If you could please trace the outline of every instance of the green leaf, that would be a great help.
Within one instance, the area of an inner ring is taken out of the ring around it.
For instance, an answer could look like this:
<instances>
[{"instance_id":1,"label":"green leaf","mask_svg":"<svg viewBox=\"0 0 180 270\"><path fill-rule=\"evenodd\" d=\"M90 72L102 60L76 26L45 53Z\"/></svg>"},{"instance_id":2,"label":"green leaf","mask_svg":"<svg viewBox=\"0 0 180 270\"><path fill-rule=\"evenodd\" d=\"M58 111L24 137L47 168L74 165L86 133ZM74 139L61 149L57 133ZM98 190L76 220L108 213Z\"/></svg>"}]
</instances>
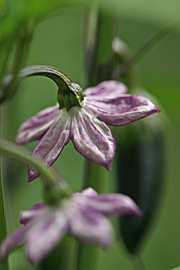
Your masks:
<instances>
[{"instance_id":1,"label":"green leaf","mask_svg":"<svg viewBox=\"0 0 180 270\"><path fill-rule=\"evenodd\" d=\"M172 270L180 270L180 265L179 267L171 269Z\"/></svg>"},{"instance_id":2,"label":"green leaf","mask_svg":"<svg viewBox=\"0 0 180 270\"><path fill-rule=\"evenodd\" d=\"M28 1L30 0L19 0L15 1L13 0L9 0L4 11L5 15L1 18L0 25L0 42L13 35L16 35L16 31L25 23L29 21L36 22L37 22L45 17L43 16L49 16L52 12L66 8L73 8L77 7L82 8L87 4L93 1L88 0L60 0L62 1L56 0L51 0L53 1L45 0L37 0L39 1L34 0Z\"/></svg>"}]
</instances>

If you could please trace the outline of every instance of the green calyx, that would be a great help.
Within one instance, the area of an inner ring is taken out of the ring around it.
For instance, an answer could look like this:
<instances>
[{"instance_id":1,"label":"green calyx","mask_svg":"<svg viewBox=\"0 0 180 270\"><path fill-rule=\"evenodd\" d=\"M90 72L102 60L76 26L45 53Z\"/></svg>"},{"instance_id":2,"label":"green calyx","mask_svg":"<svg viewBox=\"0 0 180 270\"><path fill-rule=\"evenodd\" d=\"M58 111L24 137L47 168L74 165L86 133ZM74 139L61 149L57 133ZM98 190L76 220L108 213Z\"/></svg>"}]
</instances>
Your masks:
<instances>
[{"instance_id":1,"label":"green calyx","mask_svg":"<svg viewBox=\"0 0 180 270\"><path fill-rule=\"evenodd\" d=\"M84 95L81 88L78 84L72 83L71 84L65 87L60 87L58 92L57 99L57 100L59 104L59 108L61 109L65 107L67 110L68 112L70 108L74 106L82 107L82 102L84 98Z\"/></svg>"},{"instance_id":2,"label":"green calyx","mask_svg":"<svg viewBox=\"0 0 180 270\"><path fill-rule=\"evenodd\" d=\"M59 108L61 109L65 107L68 112L71 107L76 106L82 107L81 101L82 102L84 98L84 96L83 91L79 85L71 82L71 80L63 73L59 70L55 68L47 66L32 66L22 69L21 71L20 76L20 78L25 78L31 76L43 76L47 77L51 79L55 82L58 87L58 89L57 100L59 104Z\"/></svg>"},{"instance_id":3,"label":"green calyx","mask_svg":"<svg viewBox=\"0 0 180 270\"><path fill-rule=\"evenodd\" d=\"M57 182L56 185L46 185L44 188L44 200L46 204L51 206L55 206L59 205L64 198L69 198L71 196L71 192L69 188L67 187L62 188L61 184L59 183L60 184L59 186Z\"/></svg>"}]
</instances>

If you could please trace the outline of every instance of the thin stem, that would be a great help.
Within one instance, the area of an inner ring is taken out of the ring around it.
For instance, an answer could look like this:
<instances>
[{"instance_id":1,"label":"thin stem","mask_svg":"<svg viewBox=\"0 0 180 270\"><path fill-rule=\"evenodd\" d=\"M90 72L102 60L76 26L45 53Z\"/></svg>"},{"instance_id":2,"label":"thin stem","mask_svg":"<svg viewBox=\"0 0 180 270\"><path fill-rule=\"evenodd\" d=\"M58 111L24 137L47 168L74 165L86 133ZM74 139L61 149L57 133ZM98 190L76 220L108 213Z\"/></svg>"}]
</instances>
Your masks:
<instances>
[{"instance_id":1,"label":"thin stem","mask_svg":"<svg viewBox=\"0 0 180 270\"><path fill-rule=\"evenodd\" d=\"M2 102L13 95L15 92L18 86L21 79L26 78L32 76L44 76L49 78L55 82L58 87L58 91L57 100L59 104L59 108L61 109L65 107L66 107L67 111L73 106L77 106L82 107L81 102L84 98L84 95L81 88L78 84L72 83L70 79L63 73L59 70L55 68L48 66L40 66L36 65L38 66L33 66L27 67L21 70L20 74L18 69L18 77L17 75L17 71L16 73L12 73L8 75L3 78L2 85L0 91L0 102Z\"/></svg>"},{"instance_id":2,"label":"thin stem","mask_svg":"<svg viewBox=\"0 0 180 270\"><path fill-rule=\"evenodd\" d=\"M5 58L2 64L2 68L0 76L0 82L2 79L2 84L0 84L1 89L0 90L0 102L2 102L9 98L13 96L19 84L20 80L19 74L20 70L24 65L27 58L29 48L31 40L34 27L35 26L31 23L24 23L19 29L12 37L8 39L8 47L7 45L7 41L3 44L5 48ZM13 46L14 42L16 45L15 51L13 54ZM11 75L4 76L7 74L10 73Z\"/></svg>"},{"instance_id":3,"label":"thin stem","mask_svg":"<svg viewBox=\"0 0 180 270\"><path fill-rule=\"evenodd\" d=\"M7 234L6 217L5 209L4 198L3 180L2 170L1 155L0 153L0 245L5 238ZM7 261L3 264L2 265L0 261L0 269L5 270L9 270L8 261ZM1 124L1 120L0 122ZM1 113L1 110L0 112ZM1 118L1 115L0 116Z\"/></svg>"},{"instance_id":4,"label":"thin stem","mask_svg":"<svg viewBox=\"0 0 180 270\"><path fill-rule=\"evenodd\" d=\"M6 223L5 204L4 206L4 197L3 180L1 166L1 160L0 163L0 245L5 238L7 234ZM8 262L7 260L5 263L1 264L1 261L0 264L0 269L3 270L7 270L9 269Z\"/></svg>"},{"instance_id":5,"label":"thin stem","mask_svg":"<svg viewBox=\"0 0 180 270\"><path fill-rule=\"evenodd\" d=\"M101 252L100 248L94 245L80 242L78 242L77 245L77 253L76 270L90 270L99 268L98 266L99 260L100 250Z\"/></svg>"},{"instance_id":6,"label":"thin stem","mask_svg":"<svg viewBox=\"0 0 180 270\"><path fill-rule=\"evenodd\" d=\"M1 90L0 95L0 102L3 102L7 97L8 96L12 96L16 90L19 84L20 79L26 78L32 76L44 76L49 78L53 80L57 85L59 89L67 91L72 92L72 83L70 79L63 73L59 70L55 68L48 66L42 66L39 65L35 66L31 66L24 68L20 71L19 76L12 74L6 75L2 80Z\"/></svg>"},{"instance_id":7,"label":"thin stem","mask_svg":"<svg viewBox=\"0 0 180 270\"><path fill-rule=\"evenodd\" d=\"M93 40L95 44L85 44L86 68L87 73L86 76L86 86L96 84L104 80L111 79L112 72L113 68L113 57L111 44L114 36L115 24L116 21L114 15L110 16L100 11L98 13L96 9L96 19L97 25L92 24L89 26L97 28L93 29L89 29L89 36L88 40ZM100 248L94 245L90 245L85 243L77 242L77 253L76 270L94 270L98 269L98 267ZM107 172L103 167L89 160L85 160L85 167L83 188L89 187L93 187L96 191L100 192L104 191L105 184L105 180Z\"/></svg>"},{"instance_id":8,"label":"thin stem","mask_svg":"<svg viewBox=\"0 0 180 270\"><path fill-rule=\"evenodd\" d=\"M118 75L121 76L127 72L131 67L139 61L140 61L142 57L150 51L156 45L164 38L166 37L174 31L176 30L179 25L180 24L176 24L176 25L162 29L156 33L144 43L142 47L135 52L125 63L121 65L118 71Z\"/></svg>"},{"instance_id":9,"label":"thin stem","mask_svg":"<svg viewBox=\"0 0 180 270\"><path fill-rule=\"evenodd\" d=\"M140 256L138 255L136 256L135 257L133 261L132 260L133 264L134 270L146 270L145 266Z\"/></svg>"},{"instance_id":10,"label":"thin stem","mask_svg":"<svg viewBox=\"0 0 180 270\"><path fill-rule=\"evenodd\" d=\"M56 184L59 179L57 179L57 175L49 168L45 167L40 161L30 155L29 151L25 150L23 147L17 146L10 142L3 139L0 139L0 153L1 151L3 152L11 157L16 159L26 164L30 164L32 165L41 173L44 180L46 184L50 184L51 185ZM62 182L63 186L65 185L66 186L64 182Z\"/></svg>"},{"instance_id":11,"label":"thin stem","mask_svg":"<svg viewBox=\"0 0 180 270\"><path fill-rule=\"evenodd\" d=\"M83 188L85 188L89 187L89 186L93 188L98 192L103 192L105 188L105 184L107 175L107 173L106 169L99 165L87 159L85 160L84 173Z\"/></svg>"},{"instance_id":12,"label":"thin stem","mask_svg":"<svg viewBox=\"0 0 180 270\"><path fill-rule=\"evenodd\" d=\"M63 73L59 70L55 68L48 66L40 66L36 65L38 66L32 66L25 68L21 71L20 76L21 78L25 78L31 76L37 75L46 76L52 79L58 86L58 87L62 87L62 82L67 87L71 85L71 80Z\"/></svg>"},{"instance_id":13,"label":"thin stem","mask_svg":"<svg viewBox=\"0 0 180 270\"><path fill-rule=\"evenodd\" d=\"M77 245L77 253L76 270L87 270L98 269L100 250L101 252L100 248L95 245L78 242ZM104 191L105 183L106 183L107 171L101 166L87 159L85 161L85 170L84 175L83 188L91 187L95 189L96 191L100 192Z\"/></svg>"},{"instance_id":14,"label":"thin stem","mask_svg":"<svg viewBox=\"0 0 180 270\"><path fill-rule=\"evenodd\" d=\"M37 66L30 66L22 69L19 75L19 76L21 79L26 78L32 76L45 76L50 78L55 81L55 82L58 86L62 86L62 82L67 85L65 86L67 87L71 84L71 80L63 73L59 70L53 67L47 66L35 65ZM10 84L13 78L13 75L11 74L4 77L3 86L5 87L9 84Z\"/></svg>"}]
</instances>

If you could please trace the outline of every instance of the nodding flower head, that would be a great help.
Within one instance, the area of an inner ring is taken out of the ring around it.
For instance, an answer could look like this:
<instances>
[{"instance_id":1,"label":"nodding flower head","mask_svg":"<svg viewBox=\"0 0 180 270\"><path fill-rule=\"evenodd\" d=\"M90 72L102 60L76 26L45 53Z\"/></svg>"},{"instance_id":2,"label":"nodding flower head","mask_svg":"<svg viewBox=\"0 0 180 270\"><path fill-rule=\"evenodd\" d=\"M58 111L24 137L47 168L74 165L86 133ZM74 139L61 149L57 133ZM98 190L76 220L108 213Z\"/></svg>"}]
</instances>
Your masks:
<instances>
[{"instance_id":1,"label":"nodding flower head","mask_svg":"<svg viewBox=\"0 0 180 270\"><path fill-rule=\"evenodd\" d=\"M126 95L127 89L124 84L116 81L105 81L94 87L87 88L83 93L79 85L73 83L66 78L63 82L61 80L57 83L60 87L58 93L58 100L59 104L48 108L40 112L36 115L32 117L22 124L18 132L16 139L16 144L24 144L36 140L40 140L34 151L33 156L38 158L47 166L51 166L59 156L63 148L71 139L74 145L75 149L85 157L103 166L110 171L112 161L115 151L115 141L107 124L115 126L122 126L150 115L159 111L151 101L141 96L135 95ZM29 181L34 180L39 174L34 168L29 167Z\"/></svg>"},{"instance_id":2,"label":"nodding flower head","mask_svg":"<svg viewBox=\"0 0 180 270\"><path fill-rule=\"evenodd\" d=\"M20 221L24 226L3 241L1 249L1 259L4 260L8 255L10 251L19 245L25 243L26 254L30 262L39 262L53 249L66 233L72 234L77 238L83 241L94 243L103 247L108 247L112 244L113 238L113 230L106 216L116 215L133 214L140 215L141 211L133 201L127 196L120 194L103 194L99 195L96 191L91 188L89 188L80 193L74 193L71 197L63 199L60 205L55 207L48 206L43 203L36 204L29 210L22 211L20 215Z\"/></svg>"}]
</instances>

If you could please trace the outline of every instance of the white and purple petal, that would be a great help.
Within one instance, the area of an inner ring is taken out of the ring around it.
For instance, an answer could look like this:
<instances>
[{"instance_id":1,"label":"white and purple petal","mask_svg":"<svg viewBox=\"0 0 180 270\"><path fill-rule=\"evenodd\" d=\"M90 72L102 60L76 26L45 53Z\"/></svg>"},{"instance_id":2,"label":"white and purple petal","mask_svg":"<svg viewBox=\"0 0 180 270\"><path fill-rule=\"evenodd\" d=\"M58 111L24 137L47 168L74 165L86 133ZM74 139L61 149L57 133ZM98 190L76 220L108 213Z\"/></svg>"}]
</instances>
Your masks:
<instances>
[{"instance_id":1,"label":"white and purple petal","mask_svg":"<svg viewBox=\"0 0 180 270\"><path fill-rule=\"evenodd\" d=\"M115 215L134 214L139 215L143 214L139 208L132 199L128 196L121 194L101 194L97 196L91 195L93 196L86 196L86 204L93 210L101 213L108 216Z\"/></svg>"},{"instance_id":2,"label":"white and purple petal","mask_svg":"<svg viewBox=\"0 0 180 270\"><path fill-rule=\"evenodd\" d=\"M81 193L83 196L88 197L92 197L90 198L95 197L99 196L99 194L92 188L91 187L84 189Z\"/></svg>"},{"instance_id":3,"label":"white and purple petal","mask_svg":"<svg viewBox=\"0 0 180 270\"><path fill-rule=\"evenodd\" d=\"M90 114L82 108L77 107L73 107L69 112L71 114L72 120L70 135L70 137L77 151L87 158L101 165L110 170L111 163L114 155L115 149L115 142L110 130L107 125L97 119Z\"/></svg>"},{"instance_id":4,"label":"white and purple petal","mask_svg":"<svg viewBox=\"0 0 180 270\"><path fill-rule=\"evenodd\" d=\"M70 232L80 240L89 242L106 247L110 246L112 244L113 238L113 233L111 225L107 219L106 217L105 217L101 214L97 212L93 211L85 205L86 206L79 206L73 214L70 221Z\"/></svg>"},{"instance_id":5,"label":"white and purple petal","mask_svg":"<svg viewBox=\"0 0 180 270\"><path fill-rule=\"evenodd\" d=\"M1 260L6 260L4 259L8 256L9 252L18 246L24 243L25 241L25 235L29 228L28 226L24 226L18 230L12 234L12 235L8 237L2 242L0 254L1 254Z\"/></svg>"},{"instance_id":6,"label":"white and purple petal","mask_svg":"<svg viewBox=\"0 0 180 270\"><path fill-rule=\"evenodd\" d=\"M61 211L50 209L52 210L45 211L47 212L43 215L42 215L36 220L28 231L26 235L26 253L29 260L29 261L34 262L38 262L48 254L56 245L61 239L64 235L67 230L68 225L66 216L65 216L63 211Z\"/></svg>"},{"instance_id":7,"label":"white and purple petal","mask_svg":"<svg viewBox=\"0 0 180 270\"><path fill-rule=\"evenodd\" d=\"M67 144L69 140L70 126L71 120L69 115L66 110L67 109L63 109L59 111L59 115L56 118L51 126L45 134L41 139L34 151L33 156L40 160L48 167L52 165L58 157L61 152L66 144ZM31 181L35 179L39 174L37 170L30 166L29 169L28 177L29 181Z\"/></svg>"},{"instance_id":8,"label":"white and purple petal","mask_svg":"<svg viewBox=\"0 0 180 270\"><path fill-rule=\"evenodd\" d=\"M25 224L24 225L28 223L33 219L35 218L41 214L45 211L45 203L41 202L36 204L28 210L24 210L20 212L20 217L19 219L21 224Z\"/></svg>"},{"instance_id":9,"label":"white and purple petal","mask_svg":"<svg viewBox=\"0 0 180 270\"><path fill-rule=\"evenodd\" d=\"M15 140L16 144L20 144L19 145L27 143L35 140L39 140L52 124L59 112L59 106L57 105L45 109L40 112L23 123L20 128L17 135Z\"/></svg>"},{"instance_id":10,"label":"white and purple petal","mask_svg":"<svg viewBox=\"0 0 180 270\"><path fill-rule=\"evenodd\" d=\"M91 113L100 120L106 123L111 125L118 126L124 125L141 119L159 111L153 103L146 98L142 97L143 96L129 95L122 95L118 97L113 99L111 99L97 100L89 99L89 97L86 97L85 104L84 108Z\"/></svg>"},{"instance_id":11,"label":"white and purple petal","mask_svg":"<svg viewBox=\"0 0 180 270\"><path fill-rule=\"evenodd\" d=\"M94 100L103 100L104 98L108 99L112 99L117 97L127 92L127 87L123 84L117 81L109 80L111 81L106 81L102 82L96 86L94 87L87 88L85 91L85 95L90 99L92 98Z\"/></svg>"}]
</instances>

